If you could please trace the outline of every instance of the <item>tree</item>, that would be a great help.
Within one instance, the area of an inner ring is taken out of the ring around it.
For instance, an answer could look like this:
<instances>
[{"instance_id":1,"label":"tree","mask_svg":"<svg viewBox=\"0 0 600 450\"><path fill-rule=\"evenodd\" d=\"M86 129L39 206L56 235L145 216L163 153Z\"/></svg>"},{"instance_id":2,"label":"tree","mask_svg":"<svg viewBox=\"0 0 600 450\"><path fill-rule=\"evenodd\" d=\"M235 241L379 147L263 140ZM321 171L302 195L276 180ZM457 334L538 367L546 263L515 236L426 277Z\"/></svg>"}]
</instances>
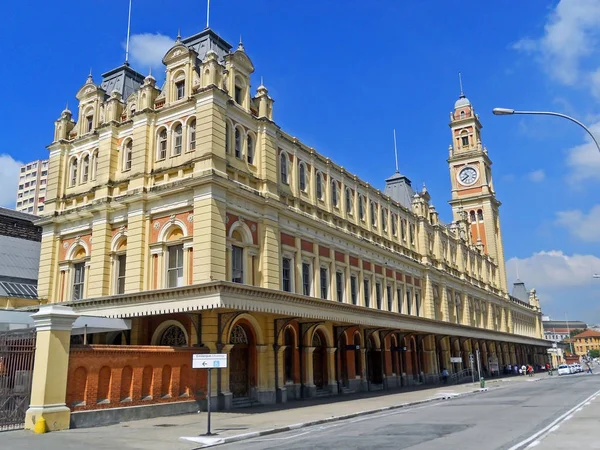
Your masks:
<instances>
[{"instance_id":1,"label":"tree","mask_svg":"<svg viewBox=\"0 0 600 450\"><path fill-rule=\"evenodd\" d=\"M573 337L583 332L585 330L579 329L575 329L570 331L570 337Z\"/></svg>"},{"instance_id":2,"label":"tree","mask_svg":"<svg viewBox=\"0 0 600 450\"><path fill-rule=\"evenodd\" d=\"M589 356L592 358L599 358L600 356L600 350L596 349L594 349L589 351Z\"/></svg>"}]
</instances>

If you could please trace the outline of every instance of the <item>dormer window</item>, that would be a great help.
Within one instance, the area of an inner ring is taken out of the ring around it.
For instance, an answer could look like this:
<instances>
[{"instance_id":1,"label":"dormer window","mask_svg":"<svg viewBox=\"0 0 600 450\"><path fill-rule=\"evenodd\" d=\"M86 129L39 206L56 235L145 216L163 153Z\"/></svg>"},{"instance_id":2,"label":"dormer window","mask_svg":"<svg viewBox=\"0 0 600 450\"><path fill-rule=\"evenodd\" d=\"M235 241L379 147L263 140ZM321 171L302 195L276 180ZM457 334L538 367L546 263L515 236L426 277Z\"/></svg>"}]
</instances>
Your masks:
<instances>
[{"instance_id":1,"label":"dormer window","mask_svg":"<svg viewBox=\"0 0 600 450\"><path fill-rule=\"evenodd\" d=\"M180 100L184 98L185 92L185 82L186 81L182 80L175 83L176 89L176 100Z\"/></svg>"},{"instance_id":2,"label":"dormer window","mask_svg":"<svg viewBox=\"0 0 600 450\"><path fill-rule=\"evenodd\" d=\"M86 132L91 132L93 129L93 115L88 115L86 118Z\"/></svg>"}]
</instances>

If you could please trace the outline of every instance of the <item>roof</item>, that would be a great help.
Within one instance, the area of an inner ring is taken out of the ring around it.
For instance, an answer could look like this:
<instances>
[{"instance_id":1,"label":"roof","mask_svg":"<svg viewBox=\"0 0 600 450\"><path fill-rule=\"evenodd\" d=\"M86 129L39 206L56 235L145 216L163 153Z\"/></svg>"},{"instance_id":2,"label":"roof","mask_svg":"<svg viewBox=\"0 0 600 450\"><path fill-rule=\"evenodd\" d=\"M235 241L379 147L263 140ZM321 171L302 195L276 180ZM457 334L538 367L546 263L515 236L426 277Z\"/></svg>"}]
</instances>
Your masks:
<instances>
[{"instance_id":1,"label":"roof","mask_svg":"<svg viewBox=\"0 0 600 450\"><path fill-rule=\"evenodd\" d=\"M18 282L0 281L0 297L13 297L20 298L37 299L37 282L33 283L22 282Z\"/></svg>"},{"instance_id":2,"label":"roof","mask_svg":"<svg viewBox=\"0 0 600 450\"><path fill-rule=\"evenodd\" d=\"M460 98L455 102L455 109L471 105L471 103L468 99L464 94L461 94Z\"/></svg>"},{"instance_id":3,"label":"roof","mask_svg":"<svg viewBox=\"0 0 600 450\"><path fill-rule=\"evenodd\" d=\"M219 62L223 62L224 58L230 51L232 47L231 45L219 36L210 28L207 28L200 32L182 40L183 44L197 52L199 61L203 61L208 51L212 49L213 51L217 53Z\"/></svg>"},{"instance_id":4,"label":"roof","mask_svg":"<svg viewBox=\"0 0 600 450\"><path fill-rule=\"evenodd\" d=\"M525 286L524 282L518 279L517 279L513 285L513 287L511 295L516 298L524 302L529 303L529 295Z\"/></svg>"},{"instance_id":5,"label":"roof","mask_svg":"<svg viewBox=\"0 0 600 450\"><path fill-rule=\"evenodd\" d=\"M600 332L589 329L588 329L572 337L572 339L584 338L589 337L600 337Z\"/></svg>"},{"instance_id":6,"label":"roof","mask_svg":"<svg viewBox=\"0 0 600 450\"><path fill-rule=\"evenodd\" d=\"M0 216L3 216L21 220L32 222L38 219L38 216L31 214L26 213L3 207L0 207Z\"/></svg>"},{"instance_id":7,"label":"roof","mask_svg":"<svg viewBox=\"0 0 600 450\"><path fill-rule=\"evenodd\" d=\"M123 101L126 101L130 95L138 89L144 80L144 76L134 70L126 63L121 66L102 74L103 79L100 87L109 95L115 90L121 94Z\"/></svg>"},{"instance_id":8,"label":"roof","mask_svg":"<svg viewBox=\"0 0 600 450\"><path fill-rule=\"evenodd\" d=\"M411 185L411 181L405 176L397 172L395 174L385 180L386 184L384 194L388 196L405 207L409 209L412 207L412 203L415 193Z\"/></svg>"},{"instance_id":9,"label":"roof","mask_svg":"<svg viewBox=\"0 0 600 450\"><path fill-rule=\"evenodd\" d=\"M543 321L542 323L544 330L551 329L561 329L563 328L572 330L577 329L587 329L588 327L586 323L581 321L555 321L549 320L551 321Z\"/></svg>"},{"instance_id":10,"label":"roof","mask_svg":"<svg viewBox=\"0 0 600 450\"><path fill-rule=\"evenodd\" d=\"M33 283L37 283L41 246L40 242L13 237L0 235L0 281L4 281L23 282L27 280Z\"/></svg>"}]
</instances>

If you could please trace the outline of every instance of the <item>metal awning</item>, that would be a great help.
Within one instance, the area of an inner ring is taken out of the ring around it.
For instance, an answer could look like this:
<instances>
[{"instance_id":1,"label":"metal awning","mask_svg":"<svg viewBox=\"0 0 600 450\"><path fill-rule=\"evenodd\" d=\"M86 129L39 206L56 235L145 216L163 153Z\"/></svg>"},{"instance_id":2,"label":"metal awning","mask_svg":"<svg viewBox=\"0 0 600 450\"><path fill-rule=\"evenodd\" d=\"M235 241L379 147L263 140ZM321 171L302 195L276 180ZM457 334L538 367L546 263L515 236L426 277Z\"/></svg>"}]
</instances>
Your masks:
<instances>
[{"instance_id":1,"label":"metal awning","mask_svg":"<svg viewBox=\"0 0 600 450\"><path fill-rule=\"evenodd\" d=\"M72 335L78 335L119 331L126 331L131 329L131 319L126 319L110 318L95 316L80 316L74 322L72 331ZM30 328L34 327L34 321L31 316L32 312L9 310L0 310L0 324L6 324L25 328Z\"/></svg>"}]
</instances>

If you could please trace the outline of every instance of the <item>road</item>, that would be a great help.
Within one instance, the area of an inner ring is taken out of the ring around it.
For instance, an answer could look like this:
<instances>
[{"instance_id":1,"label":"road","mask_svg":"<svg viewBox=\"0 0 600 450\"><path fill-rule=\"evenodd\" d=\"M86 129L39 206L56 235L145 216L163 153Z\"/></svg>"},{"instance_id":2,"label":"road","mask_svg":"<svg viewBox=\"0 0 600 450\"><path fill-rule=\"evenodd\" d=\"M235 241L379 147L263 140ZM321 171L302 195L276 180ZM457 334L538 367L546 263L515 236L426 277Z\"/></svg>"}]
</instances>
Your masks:
<instances>
[{"instance_id":1,"label":"road","mask_svg":"<svg viewBox=\"0 0 600 450\"><path fill-rule=\"evenodd\" d=\"M351 420L306 428L286 433L220 446L223 450L310 449L397 449L426 450L455 449L468 450L525 448L535 440L535 434L555 425L573 408L582 404L600 389L600 378L595 375L579 374L552 378L538 382L524 382L514 386L490 391L483 394L439 402L409 409L396 410L372 416L365 416Z\"/></svg>"}]
</instances>

